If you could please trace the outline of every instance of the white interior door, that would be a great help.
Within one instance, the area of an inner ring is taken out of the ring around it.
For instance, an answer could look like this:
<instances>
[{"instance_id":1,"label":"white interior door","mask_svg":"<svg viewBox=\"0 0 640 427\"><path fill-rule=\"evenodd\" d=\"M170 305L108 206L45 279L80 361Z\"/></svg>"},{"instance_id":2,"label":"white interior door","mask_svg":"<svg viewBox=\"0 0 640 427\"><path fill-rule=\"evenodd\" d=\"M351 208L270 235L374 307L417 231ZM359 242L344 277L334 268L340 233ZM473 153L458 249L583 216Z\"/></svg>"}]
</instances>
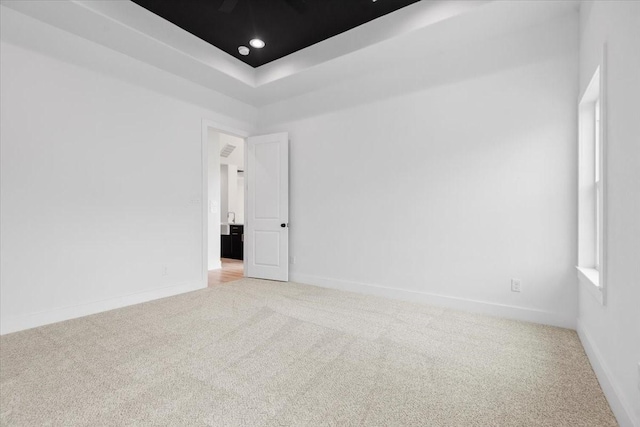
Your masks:
<instances>
[{"instance_id":1,"label":"white interior door","mask_svg":"<svg viewBox=\"0 0 640 427\"><path fill-rule=\"evenodd\" d=\"M288 238L289 234L288 195L288 133L279 133L275 134L249 137L246 146L246 195L247 205L245 223L245 265L247 277L284 281L288 281Z\"/></svg>"}]
</instances>

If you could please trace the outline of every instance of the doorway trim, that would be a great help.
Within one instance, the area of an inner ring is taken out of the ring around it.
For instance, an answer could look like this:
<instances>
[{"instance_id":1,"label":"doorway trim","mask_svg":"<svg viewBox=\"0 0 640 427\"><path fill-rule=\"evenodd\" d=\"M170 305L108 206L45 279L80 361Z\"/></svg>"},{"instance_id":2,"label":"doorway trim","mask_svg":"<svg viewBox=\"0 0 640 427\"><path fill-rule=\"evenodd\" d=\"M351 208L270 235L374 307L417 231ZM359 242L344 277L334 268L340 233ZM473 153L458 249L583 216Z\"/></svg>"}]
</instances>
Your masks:
<instances>
[{"instance_id":1,"label":"doorway trim","mask_svg":"<svg viewBox=\"0 0 640 427\"><path fill-rule=\"evenodd\" d=\"M208 222L209 208L208 195L209 191L208 180L209 135L209 129L222 133L238 137L244 140L250 136L250 132L242 129L233 128L208 119L202 118L201 123L201 181L202 185L201 200L202 228L202 254L201 258L202 266L202 279L204 288L208 287L208 243L209 229Z\"/></svg>"}]
</instances>

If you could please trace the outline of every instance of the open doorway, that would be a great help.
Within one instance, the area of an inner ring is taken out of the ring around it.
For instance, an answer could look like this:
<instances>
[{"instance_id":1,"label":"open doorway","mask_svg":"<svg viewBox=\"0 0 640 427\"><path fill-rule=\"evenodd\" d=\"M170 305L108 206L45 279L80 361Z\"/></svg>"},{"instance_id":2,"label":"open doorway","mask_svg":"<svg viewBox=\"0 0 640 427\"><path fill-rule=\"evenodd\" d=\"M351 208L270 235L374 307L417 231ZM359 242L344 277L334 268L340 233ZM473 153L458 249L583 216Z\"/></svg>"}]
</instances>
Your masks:
<instances>
[{"instance_id":1,"label":"open doorway","mask_svg":"<svg viewBox=\"0 0 640 427\"><path fill-rule=\"evenodd\" d=\"M202 211L203 215L202 270L205 287L244 277L284 281L288 281L289 247L289 213L288 133L284 132L257 136L251 136L246 132L221 127L211 121L202 119ZM237 150L235 159L232 153ZM227 195L221 194L224 188Z\"/></svg>"},{"instance_id":2,"label":"open doorway","mask_svg":"<svg viewBox=\"0 0 640 427\"><path fill-rule=\"evenodd\" d=\"M214 286L244 277L244 244L245 186L244 180L245 160L244 148L245 142L242 136L205 124L206 138L203 138L206 163L206 195L207 217L206 238L207 242L206 261L206 273L208 286Z\"/></svg>"},{"instance_id":3,"label":"open doorway","mask_svg":"<svg viewBox=\"0 0 640 427\"><path fill-rule=\"evenodd\" d=\"M220 161L220 220L221 274L210 274L209 285L237 279L244 275L243 263L244 255L244 219L245 215L244 178L245 161L244 148L245 140L241 138L223 133L219 133Z\"/></svg>"}]
</instances>

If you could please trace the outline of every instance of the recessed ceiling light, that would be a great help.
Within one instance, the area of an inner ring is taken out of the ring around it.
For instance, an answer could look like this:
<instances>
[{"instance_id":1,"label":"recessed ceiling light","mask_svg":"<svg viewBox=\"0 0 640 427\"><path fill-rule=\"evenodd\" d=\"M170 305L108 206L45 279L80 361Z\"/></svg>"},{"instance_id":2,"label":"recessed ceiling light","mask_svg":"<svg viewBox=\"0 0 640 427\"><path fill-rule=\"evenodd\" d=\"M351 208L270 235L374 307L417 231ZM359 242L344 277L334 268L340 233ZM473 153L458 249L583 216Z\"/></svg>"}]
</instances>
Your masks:
<instances>
[{"instance_id":1,"label":"recessed ceiling light","mask_svg":"<svg viewBox=\"0 0 640 427\"><path fill-rule=\"evenodd\" d=\"M250 51L248 47L244 46L240 46L238 47L238 51L241 55L245 56L248 55Z\"/></svg>"},{"instance_id":2,"label":"recessed ceiling light","mask_svg":"<svg viewBox=\"0 0 640 427\"><path fill-rule=\"evenodd\" d=\"M265 46L265 42L260 39L255 38L251 40L250 41L249 43L252 47L257 48L262 48Z\"/></svg>"}]
</instances>

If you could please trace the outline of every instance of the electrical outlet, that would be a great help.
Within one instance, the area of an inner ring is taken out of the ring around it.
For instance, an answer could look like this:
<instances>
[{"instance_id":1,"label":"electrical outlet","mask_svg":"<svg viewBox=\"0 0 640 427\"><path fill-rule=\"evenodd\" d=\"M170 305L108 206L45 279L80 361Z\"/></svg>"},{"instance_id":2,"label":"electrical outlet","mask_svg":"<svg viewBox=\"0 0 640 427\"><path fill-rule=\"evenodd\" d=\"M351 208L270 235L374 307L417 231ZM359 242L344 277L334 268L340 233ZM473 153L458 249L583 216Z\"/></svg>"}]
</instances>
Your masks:
<instances>
[{"instance_id":1,"label":"electrical outlet","mask_svg":"<svg viewBox=\"0 0 640 427\"><path fill-rule=\"evenodd\" d=\"M290 264L296 264L296 257L294 256L290 256L289 259Z\"/></svg>"},{"instance_id":2,"label":"electrical outlet","mask_svg":"<svg viewBox=\"0 0 640 427\"><path fill-rule=\"evenodd\" d=\"M519 279L511 279L511 291L514 292L521 292L521 280Z\"/></svg>"}]
</instances>

